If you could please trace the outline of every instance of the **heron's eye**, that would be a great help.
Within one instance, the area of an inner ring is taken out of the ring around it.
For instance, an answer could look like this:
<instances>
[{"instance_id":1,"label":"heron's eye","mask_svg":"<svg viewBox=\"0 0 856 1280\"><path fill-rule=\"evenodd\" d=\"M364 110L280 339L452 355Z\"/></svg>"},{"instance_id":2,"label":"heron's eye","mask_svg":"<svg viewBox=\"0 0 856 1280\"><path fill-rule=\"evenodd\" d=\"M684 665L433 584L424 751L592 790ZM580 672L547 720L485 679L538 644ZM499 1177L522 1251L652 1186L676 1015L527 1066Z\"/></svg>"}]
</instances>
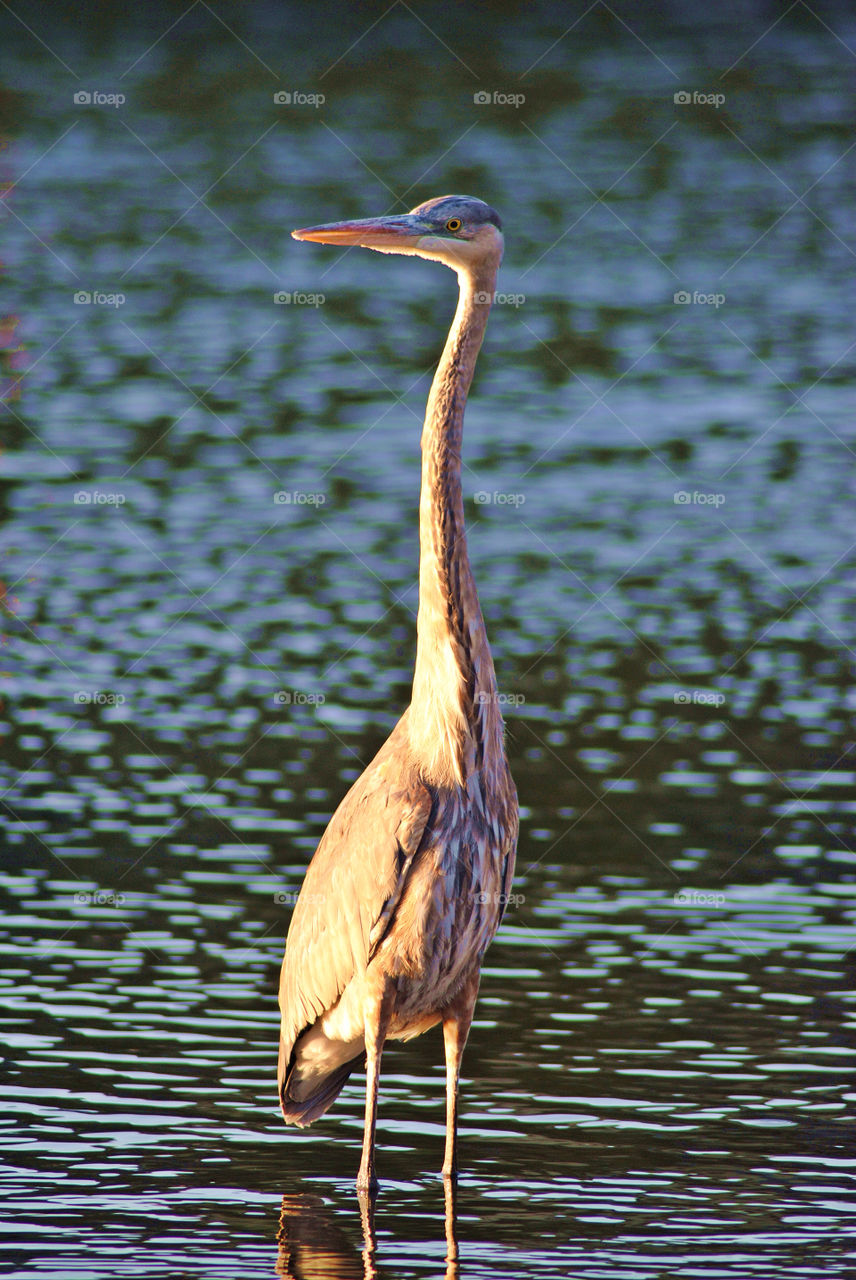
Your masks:
<instances>
[{"instance_id":1,"label":"heron's eye","mask_svg":"<svg viewBox=\"0 0 856 1280\"><path fill-rule=\"evenodd\" d=\"M462 227L462 222L460 218L455 217L450 219L449 219L445 225L446 230L450 232L457 232Z\"/></svg>"}]
</instances>

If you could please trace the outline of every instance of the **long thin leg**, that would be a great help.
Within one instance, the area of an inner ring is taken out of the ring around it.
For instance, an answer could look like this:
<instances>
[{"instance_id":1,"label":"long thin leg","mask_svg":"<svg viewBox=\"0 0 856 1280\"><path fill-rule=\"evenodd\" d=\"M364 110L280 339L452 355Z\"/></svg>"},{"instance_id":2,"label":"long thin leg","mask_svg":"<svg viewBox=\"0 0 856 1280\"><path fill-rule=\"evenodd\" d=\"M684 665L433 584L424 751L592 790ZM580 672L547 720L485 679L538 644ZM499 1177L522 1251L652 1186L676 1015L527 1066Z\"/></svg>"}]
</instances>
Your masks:
<instances>
[{"instance_id":1,"label":"long thin leg","mask_svg":"<svg viewBox=\"0 0 856 1280\"><path fill-rule=\"evenodd\" d=\"M479 976L477 972L459 993L454 1004L444 1011L443 1027L446 1067L446 1134L445 1157L442 1171L444 1179L453 1179L457 1177L457 1150L456 1143L458 1082L462 1058L473 1016L479 983Z\"/></svg>"},{"instance_id":2,"label":"long thin leg","mask_svg":"<svg viewBox=\"0 0 856 1280\"><path fill-rule=\"evenodd\" d=\"M394 989L389 985L379 993L366 1010L366 1026L365 1033L367 1060L366 1069L366 1091L364 1137L361 1162L356 1183L357 1191L375 1193L378 1185L375 1169L374 1152L380 1066L383 1047L392 1011Z\"/></svg>"}]
</instances>

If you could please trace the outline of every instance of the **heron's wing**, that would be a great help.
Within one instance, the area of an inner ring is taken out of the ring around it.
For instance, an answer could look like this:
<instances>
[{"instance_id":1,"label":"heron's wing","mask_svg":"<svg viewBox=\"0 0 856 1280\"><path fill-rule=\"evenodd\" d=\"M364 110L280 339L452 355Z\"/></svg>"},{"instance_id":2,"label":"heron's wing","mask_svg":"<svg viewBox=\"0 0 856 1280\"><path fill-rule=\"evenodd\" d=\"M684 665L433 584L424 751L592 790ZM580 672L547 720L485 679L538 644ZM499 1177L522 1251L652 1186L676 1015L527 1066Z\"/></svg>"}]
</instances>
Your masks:
<instances>
[{"instance_id":1,"label":"heron's wing","mask_svg":"<svg viewBox=\"0 0 856 1280\"><path fill-rule=\"evenodd\" d=\"M290 925L280 987L282 1049L287 1058L299 1033L335 1004L354 974L364 969L390 923L431 813L433 795L420 779L412 760L403 717L393 734L337 808L307 870Z\"/></svg>"}]
</instances>

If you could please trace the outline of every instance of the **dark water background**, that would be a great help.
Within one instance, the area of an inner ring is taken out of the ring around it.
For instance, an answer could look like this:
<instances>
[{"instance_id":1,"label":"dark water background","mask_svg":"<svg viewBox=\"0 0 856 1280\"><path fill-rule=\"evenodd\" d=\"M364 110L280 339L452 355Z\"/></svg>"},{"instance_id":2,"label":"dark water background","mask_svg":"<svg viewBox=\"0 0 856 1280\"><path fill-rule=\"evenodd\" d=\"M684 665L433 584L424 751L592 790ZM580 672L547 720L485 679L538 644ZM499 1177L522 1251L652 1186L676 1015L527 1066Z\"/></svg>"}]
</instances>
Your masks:
<instances>
[{"instance_id":1,"label":"dark water background","mask_svg":"<svg viewBox=\"0 0 856 1280\"><path fill-rule=\"evenodd\" d=\"M353 1188L362 1126L362 1075L312 1130L285 1130L275 1109L276 984L292 894L332 809L407 705L414 652L419 431L426 392L454 305L455 278L434 264L295 244L290 227L406 208L432 195L464 190L493 202L506 220L506 260L467 418L465 484L471 553L507 706L509 750L523 808L516 900L489 955L464 1070L457 1228L463 1277L842 1276L854 1270L854 700L853 513L854 18L848 6L365 5L148 5L136 15L15 3L2 9L2 545L3 917L0 941L2 1243L12 1276L361 1276L362 1227ZM385 1053L379 1130L378 1273L389 1278L444 1274L442 1049L437 1032ZM127 101L74 103L80 91ZM75 303L79 291L125 301Z\"/></svg>"}]
</instances>

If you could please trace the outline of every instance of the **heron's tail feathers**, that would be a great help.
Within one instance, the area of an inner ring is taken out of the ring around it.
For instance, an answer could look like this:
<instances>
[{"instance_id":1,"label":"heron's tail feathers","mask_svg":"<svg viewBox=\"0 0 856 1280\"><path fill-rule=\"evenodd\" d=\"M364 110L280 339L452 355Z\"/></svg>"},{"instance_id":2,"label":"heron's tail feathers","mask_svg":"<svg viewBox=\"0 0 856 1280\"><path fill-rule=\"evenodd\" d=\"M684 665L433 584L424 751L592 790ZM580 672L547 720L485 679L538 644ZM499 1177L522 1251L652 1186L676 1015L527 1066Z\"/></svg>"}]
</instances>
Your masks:
<instances>
[{"instance_id":1,"label":"heron's tail feathers","mask_svg":"<svg viewBox=\"0 0 856 1280\"><path fill-rule=\"evenodd\" d=\"M281 1107L284 1121L302 1127L310 1125L327 1111L338 1096L353 1070L359 1065L364 1052L363 1040L350 1043L324 1041L325 1053L316 1052L321 1046L310 1033L299 1038L291 1050L281 1038L278 1080Z\"/></svg>"},{"instance_id":2,"label":"heron's tail feathers","mask_svg":"<svg viewBox=\"0 0 856 1280\"><path fill-rule=\"evenodd\" d=\"M338 1096L357 1062L352 1062L343 1065L325 1080L323 1086L315 1093L305 1099L298 1100L289 1096L288 1080L280 1096L282 1114L285 1122L302 1127L310 1125L327 1111Z\"/></svg>"}]
</instances>

